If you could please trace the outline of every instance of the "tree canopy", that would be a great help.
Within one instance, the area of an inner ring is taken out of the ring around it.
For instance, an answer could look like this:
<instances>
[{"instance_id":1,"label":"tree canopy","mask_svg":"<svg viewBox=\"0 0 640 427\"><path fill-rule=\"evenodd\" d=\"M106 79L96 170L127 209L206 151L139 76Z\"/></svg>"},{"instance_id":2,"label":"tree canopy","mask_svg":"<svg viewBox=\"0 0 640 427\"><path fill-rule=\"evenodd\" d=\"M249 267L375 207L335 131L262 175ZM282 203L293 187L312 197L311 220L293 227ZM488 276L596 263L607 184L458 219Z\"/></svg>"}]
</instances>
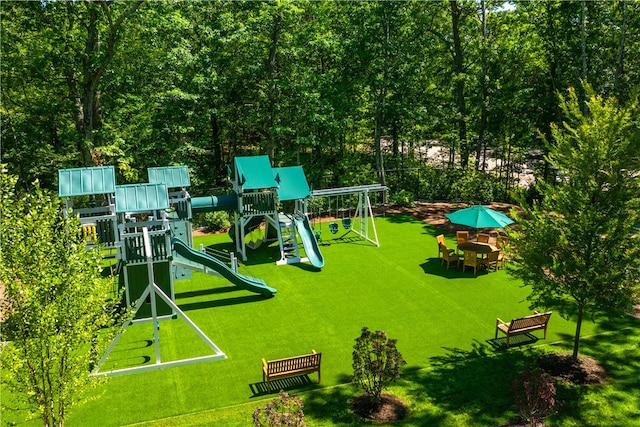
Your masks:
<instances>
[{"instance_id":1,"label":"tree canopy","mask_svg":"<svg viewBox=\"0 0 640 427\"><path fill-rule=\"evenodd\" d=\"M62 204L56 195L40 188L37 182L29 193L19 194L14 192L16 177L7 174L3 167L0 182L1 199L0 222L1 245L0 250L0 283L3 288L3 297L0 303L2 317L2 388L16 392L15 397L21 399L19 407L40 418L45 426L62 426L69 408L87 396L83 392L97 382L89 377L93 365L98 359L117 329L110 328L118 319L119 298L115 292L111 280L101 277L100 254L98 250L87 251L79 220L73 216L63 217L61 209Z\"/></svg>"},{"instance_id":2,"label":"tree canopy","mask_svg":"<svg viewBox=\"0 0 640 427\"><path fill-rule=\"evenodd\" d=\"M313 187L383 181L398 191L416 181L432 182L424 172L418 177L406 168L424 167L424 154L434 144L443 146L450 155L443 168L485 171L489 155L502 161L493 176L503 189L493 196L505 198L518 179L522 162L535 159L541 179L548 177L549 165L538 156L546 150L540 134L552 139L550 123L563 120L556 93L587 79L597 92L627 102L640 71L640 3L625 1L514 1L511 8L496 0L411 1L395 2L270 1L139 2L5 2L0 12L2 23L2 125L3 158L23 188L38 177L44 188L54 188L57 168L113 164L122 183L143 181L146 167L183 164L190 167L194 189L204 189L224 183L226 167L236 155L269 154L276 165L303 164ZM447 197L448 188L436 193L419 184L420 197Z\"/></svg>"},{"instance_id":3,"label":"tree canopy","mask_svg":"<svg viewBox=\"0 0 640 427\"><path fill-rule=\"evenodd\" d=\"M584 316L603 313L614 315L630 311L640 296L640 236L637 228L640 223L640 165L637 160L640 153L640 132L637 103L622 109L614 99L597 96L587 87L588 100L585 105L579 101L577 91L571 89L567 96L560 96L560 105L568 120L552 127L553 142L548 142L548 160L556 172L556 181L539 183L542 201L529 206L523 201L524 213L517 216L521 229L513 235L519 267L514 273L533 289L529 299L532 306L556 309L563 315L577 318L573 356L578 357L581 324Z\"/></svg>"}]
</instances>

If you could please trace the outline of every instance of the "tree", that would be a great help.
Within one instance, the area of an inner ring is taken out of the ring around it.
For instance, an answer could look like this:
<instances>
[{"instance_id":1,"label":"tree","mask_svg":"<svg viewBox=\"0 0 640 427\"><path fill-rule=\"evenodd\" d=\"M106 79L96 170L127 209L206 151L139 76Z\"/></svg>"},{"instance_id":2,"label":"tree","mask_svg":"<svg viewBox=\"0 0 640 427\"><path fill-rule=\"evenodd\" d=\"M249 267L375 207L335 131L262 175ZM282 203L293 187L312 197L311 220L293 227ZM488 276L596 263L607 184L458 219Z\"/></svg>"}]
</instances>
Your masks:
<instances>
[{"instance_id":1,"label":"tree","mask_svg":"<svg viewBox=\"0 0 640 427\"><path fill-rule=\"evenodd\" d=\"M396 346L396 340L388 338L385 332L380 330L372 332L365 326L356 341L353 353L353 365L354 372L352 381L369 395L373 406L377 408L381 401L382 391L399 378L401 373L401 369L405 362Z\"/></svg>"},{"instance_id":2,"label":"tree","mask_svg":"<svg viewBox=\"0 0 640 427\"><path fill-rule=\"evenodd\" d=\"M81 57L81 67L68 69L66 77L70 87L70 92L75 95L78 107L77 126L82 134L82 143L79 148L85 166L92 166L100 163L95 152L95 132L101 127L100 82L113 59L124 21L139 8L144 0L139 0L123 6L124 10L118 15L113 11L120 6L115 3L102 0L76 4L67 2L68 14L71 18L69 24L72 28L77 24L85 28L84 47L82 51L68 52L72 56ZM66 41L65 46L72 50L71 41ZM86 6L86 10L79 10L82 6ZM73 36L70 31L66 36Z\"/></svg>"},{"instance_id":3,"label":"tree","mask_svg":"<svg viewBox=\"0 0 640 427\"><path fill-rule=\"evenodd\" d=\"M78 220L72 216L64 218L61 212L61 203L57 197L39 188L37 182L29 193L21 196L14 193L16 178L6 174L3 166L0 188L1 193L0 234L3 238L0 250L0 282L5 289L0 308L3 314L2 340L10 342L2 349L3 376L2 385L15 393L16 397L26 403L31 416L39 415L44 426L63 426L68 409L82 397L82 393L95 383L89 376L92 365L113 336L115 316L118 299L110 298L112 283L100 275L100 251L87 251Z\"/></svg>"},{"instance_id":4,"label":"tree","mask_svg":"<svg viewBox=\"0 0 640 427\"><path fill-rule=\"evenodd\" d=\"M594 315L600 312L614 314L629 310L638 301L640 272L640 243L636 226L640 223L640 188L638 156L640 152L640 136L637 120L637 103L627 107L619 107L614 99L605 100L598 96L586 85L588 96L585 115L574 89L569 90L568 97L560 97L560 103L566 119L562 126L552 125L553 144L547 141L549 153L546 160L558 172L556 181L537 185L543 200L529 206L521 199L525 213L516 216L521 228L512 235L519 268L514 273L533 289L529 297L532 307L544 307L554 309L566 317L575 317L577 323L574 338L573 357L578 358L581 324L586 313Z\"/></svg>"}]
</instances>

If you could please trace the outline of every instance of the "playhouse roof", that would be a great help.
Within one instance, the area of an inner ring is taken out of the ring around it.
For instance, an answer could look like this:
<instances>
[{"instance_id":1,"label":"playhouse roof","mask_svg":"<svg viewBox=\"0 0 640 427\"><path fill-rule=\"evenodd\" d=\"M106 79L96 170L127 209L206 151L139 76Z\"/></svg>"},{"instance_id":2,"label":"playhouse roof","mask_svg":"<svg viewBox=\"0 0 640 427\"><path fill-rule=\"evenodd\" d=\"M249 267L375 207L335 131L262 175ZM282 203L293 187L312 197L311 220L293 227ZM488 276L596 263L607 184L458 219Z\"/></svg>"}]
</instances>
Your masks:
<instances>
[{"instance_id":1,"label":"playhouse roof","mask_svg":"<svg viewBox=\"0 0 640 427\"><path fill-rule=\"evenodd\" d=\"M169 208L169 201L167 189L167 185L163 183L159 184L137 184L116 186L116 213L133 212L141 212L165 209Z\"/></svg>"},{"instance_id":2,"label":"playhouse roof","mask_svg":"<svg viewBox=\"0 0 640 427\"><path fill-rule=\"evenodd\" d=\"M59 197L68 197L89 195L110 194L114 193L116 185L115 171L113 166L103 166L99 167L88 167L68 169L62 169L58 171L59 191Z\"/></svg>"},{"instance_id":3,"label":"playhouse roof","mask_svg":"<svg viewBox=\"0 0 640 427\"><path fill-rule=\"evenodd\" d=\"M235 157L236 178L239 185L245 190L252 190L278 187L277 179L273 173L268 156L264 155L261 156Z\"/></svg>"},{"instance_id":4,"label":"playhouse roof","mask_svg":"<svg viewBox=\"0 0 640 427\"><path fill-rule=\"evenodd\" d=\"M279 176L280 184L278 191L278 197L280 201L303 199L311 196L311 192L303 170L302 166L293 166L287 167L273 168L273 177Z\"/></svg>"},{"instance_id":5,"label":"playhouse roof","mask_svg":"<svg viewBox=\"0 0 640 427\"><path fill-rule=\"evenodd\" d=\"M167 188L181 188L190 186L190 180L187 166L170 166L166 167L148 167L149 183L162 183L166 184Z\"/></svg>"}]
</instances>

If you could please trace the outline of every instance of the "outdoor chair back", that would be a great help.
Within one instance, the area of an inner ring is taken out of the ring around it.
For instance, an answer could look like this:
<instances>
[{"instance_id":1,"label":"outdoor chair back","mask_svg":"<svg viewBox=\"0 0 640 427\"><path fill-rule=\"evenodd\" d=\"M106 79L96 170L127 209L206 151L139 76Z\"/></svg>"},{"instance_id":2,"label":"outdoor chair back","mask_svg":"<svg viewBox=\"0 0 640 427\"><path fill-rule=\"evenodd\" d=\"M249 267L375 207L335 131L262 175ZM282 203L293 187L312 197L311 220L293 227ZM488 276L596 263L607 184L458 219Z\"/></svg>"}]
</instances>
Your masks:
<instances>
[{"instance_id":1,"label":"outdoor chair back","mask_svg":"<svg viewBox=\"0 0 640 427\"><path fill-rule=\"evenodd\" d=\"M481 233L477 235L477 242L480 243L489 243L490 236L489 234Z\"/></svg>"},{"instance_id":2,"label":"outdoor chair back","mask_svg":"<svg viewBox=\"0 0 640 427\"><path fill-rule=\"evenodd\" d=\"M465 250L464 252L463 267L463 272L466 271L466 267L472 267L474 270L474 274L478 273L477 272L478 263L477 254L475 251L469 251Z\"/></svg>"}]
</instances>

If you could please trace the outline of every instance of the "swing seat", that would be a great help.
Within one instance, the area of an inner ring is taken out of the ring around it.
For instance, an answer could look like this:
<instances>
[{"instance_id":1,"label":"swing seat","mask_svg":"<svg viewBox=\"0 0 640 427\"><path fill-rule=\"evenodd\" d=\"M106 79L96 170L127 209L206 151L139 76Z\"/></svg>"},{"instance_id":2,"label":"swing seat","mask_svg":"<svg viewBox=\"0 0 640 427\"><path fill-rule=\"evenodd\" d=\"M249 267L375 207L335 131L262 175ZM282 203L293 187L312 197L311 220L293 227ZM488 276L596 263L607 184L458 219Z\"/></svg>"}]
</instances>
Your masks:
<instances>
[{"instance_id":1,"label":"swing seat","mask_svg":"<svg viewBox=\"0 0 640 427\"><path fill-rule=\"evenodd\" d=\"M342 224L345 230L346 229L350 229L352 224L351 218L346 217L348 218L342 218Z\"/></svg>"},{"instance_id":2,"label":"swing seat","mask_svg":"<svg viewBox=\"0 0 640 427\"><path fill-rule=\"evenodd\" d=\"M332 221L329 225L329 230L330 230L332 234L335 234L339 231L339 227L337 223L333 222Z\"/></svg>"},{"instance_id":3,"label":"swing seat","mask_svg":"<svg viewBox=\"0 0 640 427\"><path fill-rule=\"evenodd\" d=\"M314 234L317 241L320 242L321 240L321 230L314 230Z\"/></svg>"}]
</instances>

